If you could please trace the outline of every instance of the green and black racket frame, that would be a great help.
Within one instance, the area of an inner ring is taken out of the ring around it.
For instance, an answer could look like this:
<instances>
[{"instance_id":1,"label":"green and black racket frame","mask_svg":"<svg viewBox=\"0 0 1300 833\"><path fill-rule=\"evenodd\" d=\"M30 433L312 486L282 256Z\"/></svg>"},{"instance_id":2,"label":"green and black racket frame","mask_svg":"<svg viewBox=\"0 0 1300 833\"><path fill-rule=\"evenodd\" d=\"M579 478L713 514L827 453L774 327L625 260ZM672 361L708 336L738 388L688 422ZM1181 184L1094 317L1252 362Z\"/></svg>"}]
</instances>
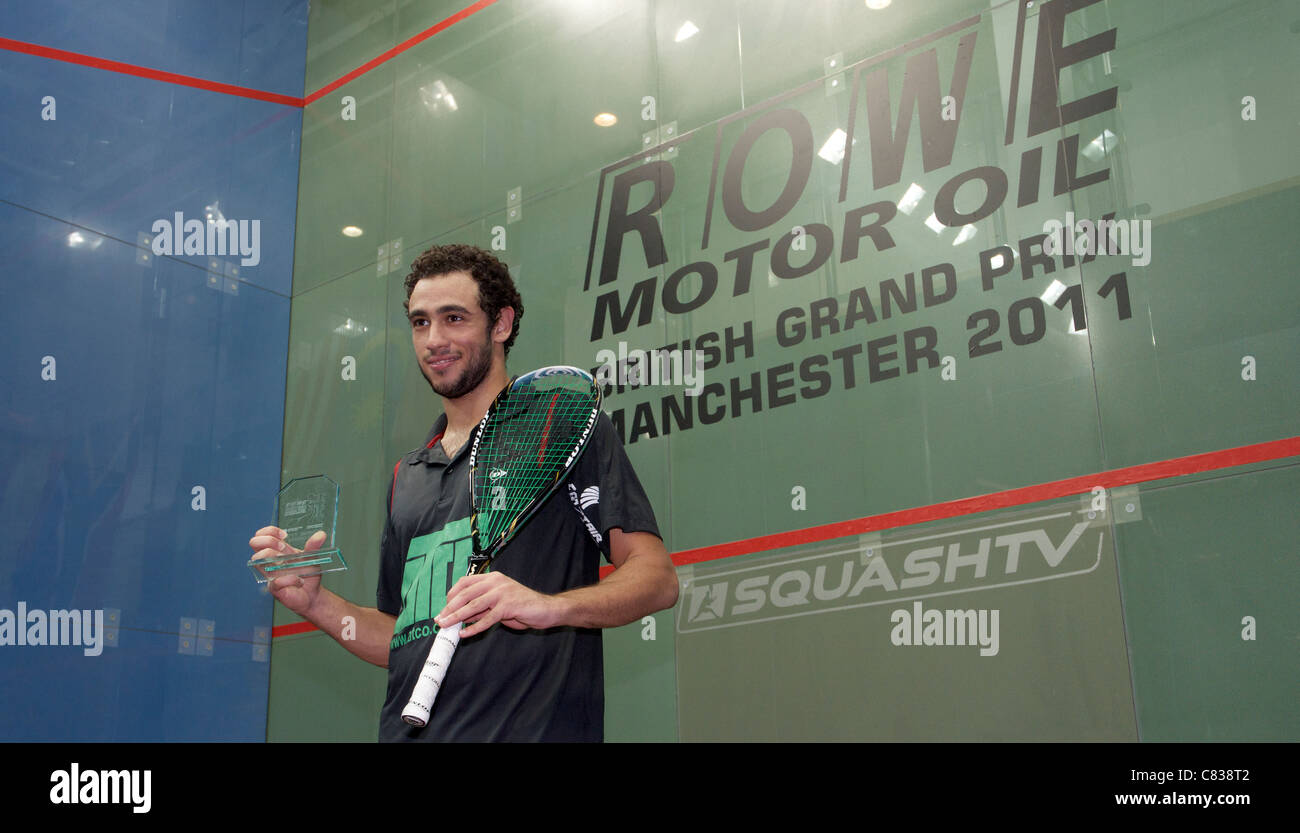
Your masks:
<instances>
[{"instance_id":1,"label":"green and black racket frame","mask_svg":"<svg viewBox=\"0 0 1300 833\"><path fill-rule=\"evenodd\" d=\"M601 392L590 373L574 367L552 365L518 376L494 399L478 428L469 459L472 505L471 533L473 550L467 575L484 574L491 563L558 488L585 450L600 412ZM425 727L450 662L459 643L462 623L438 631L411 697L401 716L408 724Z\"/></svg>"}]
</instances>

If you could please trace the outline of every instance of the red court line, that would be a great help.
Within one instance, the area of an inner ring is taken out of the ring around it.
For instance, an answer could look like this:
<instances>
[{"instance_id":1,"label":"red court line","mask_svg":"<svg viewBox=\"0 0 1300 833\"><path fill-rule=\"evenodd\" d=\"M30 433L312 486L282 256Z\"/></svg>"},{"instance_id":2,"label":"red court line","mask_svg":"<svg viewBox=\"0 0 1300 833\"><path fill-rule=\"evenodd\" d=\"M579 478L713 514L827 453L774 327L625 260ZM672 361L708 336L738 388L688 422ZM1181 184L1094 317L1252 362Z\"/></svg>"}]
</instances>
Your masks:
<instances>
[{"instance_id":1,"label":"red court line","mask_svg":"<svg viewBox=\"0 0 1300 833\"><path fill-rule=\"evenodd\" d=\"M315 625L306 621L302 621L293 623L272 627L272 638L293 635L318 630Z\"/></svg>"},{"instance_id":2,"label":"red court line","mask_svg":"<svg viewBox=\"0 0 1300 833\"><path fill-rule=\"evenodd\" d=\"M1300 436L1285 439L1171 459L936 504L803 529L763 536L675 553L671 560L679 566L786 547L801 545L842 537L1000 509L1089 492L1096 486L1111 488L1300 455Z\"/></svg>"},{"instance_id":3,"label":"red court line","mask_svg":"<svg viewBox=\"0 0 1300 833\"><path fill-rule=\"evenodd\" d=\"M325 86L305 97L284 95L190 76L0 37L0 48L11 51L173 84L302 108L438 33L493 4L499 0L478 0Z\"/></svg>"},{"instance_id":4,"label":"red court line","mask_svg":"<svg viewBox=\"0 0 1300 833\"><path fill-rule=\"evenodd\" d=\"M1113 488L1300 455L1300 436L1144 464L936 504L678 552L672 556L673 564L680 566L755 553L778 548L808 544L852 535L1012 507L1057 498L1089 493L1094 486ZM273 637L316 630L310 622L273 628ZM608 565L599 570L602 579L614 570Z\"/></svg>"},{"instance_id":5,"label":"red court line","mask_svg":"<svg viewBox=\"0 0 1300 833\"><path fill-rule=\"evenodd\" d=\"M305 97L304 104L309 104L400 54L438 33L485 8L499 1L497 0L479 0L383 53L350 72Z\"/></svg>"},{"instance_id":6,"label":"red court line","mask_svg":"<svg viewBox=\"0 0 1300 833\"><path fill-rule=\"evenodd\" d=\"M12 51L149 79L221 93L297 107L303 107L303 98L273 93L130 64L0 37L0 48Z\"/></svg>"}]
</instances>

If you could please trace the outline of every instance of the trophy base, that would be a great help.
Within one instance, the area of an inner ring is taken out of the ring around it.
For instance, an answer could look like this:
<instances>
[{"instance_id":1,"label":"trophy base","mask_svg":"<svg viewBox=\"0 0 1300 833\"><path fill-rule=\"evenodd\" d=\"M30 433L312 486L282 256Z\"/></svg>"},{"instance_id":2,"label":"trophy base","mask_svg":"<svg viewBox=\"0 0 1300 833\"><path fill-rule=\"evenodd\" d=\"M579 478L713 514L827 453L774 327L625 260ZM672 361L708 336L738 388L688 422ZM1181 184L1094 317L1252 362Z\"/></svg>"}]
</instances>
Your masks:
<instances>
[{"instance_id":1,"label":"trophy base","mask_svg":"<svg viewBox=\"0 0 1300 833\"><path fill-rule=\"evenodd\" d=\"M339 549L330 549L290 554L260 559L252 559L247 563L259 584L284 576L308 577L349 569Z\"/></svg>"}]
</instances>

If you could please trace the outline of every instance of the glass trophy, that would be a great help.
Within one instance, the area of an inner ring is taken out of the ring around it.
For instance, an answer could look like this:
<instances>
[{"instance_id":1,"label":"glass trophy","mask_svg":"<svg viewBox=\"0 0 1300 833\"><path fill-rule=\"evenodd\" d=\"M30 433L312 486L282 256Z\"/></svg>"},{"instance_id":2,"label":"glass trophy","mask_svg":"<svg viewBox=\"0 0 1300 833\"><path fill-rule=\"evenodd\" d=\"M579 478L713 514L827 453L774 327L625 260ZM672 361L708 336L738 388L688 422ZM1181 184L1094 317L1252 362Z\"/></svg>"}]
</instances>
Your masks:
<instances>
[{"instance_id":1,"label":"glass trophy","mask_svg":"<svg viewBox=\"0 0 1300 833\"><path fill-rule=\"evenodd\" d=\"M330 477L321 475L294 479L280 489L276 504L276 525L286 533L285 542L296 551L248 561L248 565L260 584L286 575L304 577L348 569L336 540L336 525L340 488ZM317 549L303 551L307 541L319 531L325 532L325 539Z\"/></svg>"}]
</instances>

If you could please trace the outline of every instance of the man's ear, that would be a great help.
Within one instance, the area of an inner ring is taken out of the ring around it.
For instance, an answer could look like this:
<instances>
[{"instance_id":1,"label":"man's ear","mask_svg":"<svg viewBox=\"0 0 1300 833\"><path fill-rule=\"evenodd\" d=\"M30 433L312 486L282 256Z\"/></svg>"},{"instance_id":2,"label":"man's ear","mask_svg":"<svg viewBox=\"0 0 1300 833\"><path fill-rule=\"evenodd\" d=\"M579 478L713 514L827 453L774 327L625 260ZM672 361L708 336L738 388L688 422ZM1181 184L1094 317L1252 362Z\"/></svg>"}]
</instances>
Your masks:
<instances>
[{"instance_id":1,"label":"man's ear","mask_svg":"<svg viewBox=\"0 0 1300 833\"><path fill-rule=\"evenodd\" d=\"M511 307L506 307L502 308L498 313L497 319L492 328L492 340L497 343L503 343L509 339L512 332L515 318L515 310Z\"/></svg>"}]
</instances>

